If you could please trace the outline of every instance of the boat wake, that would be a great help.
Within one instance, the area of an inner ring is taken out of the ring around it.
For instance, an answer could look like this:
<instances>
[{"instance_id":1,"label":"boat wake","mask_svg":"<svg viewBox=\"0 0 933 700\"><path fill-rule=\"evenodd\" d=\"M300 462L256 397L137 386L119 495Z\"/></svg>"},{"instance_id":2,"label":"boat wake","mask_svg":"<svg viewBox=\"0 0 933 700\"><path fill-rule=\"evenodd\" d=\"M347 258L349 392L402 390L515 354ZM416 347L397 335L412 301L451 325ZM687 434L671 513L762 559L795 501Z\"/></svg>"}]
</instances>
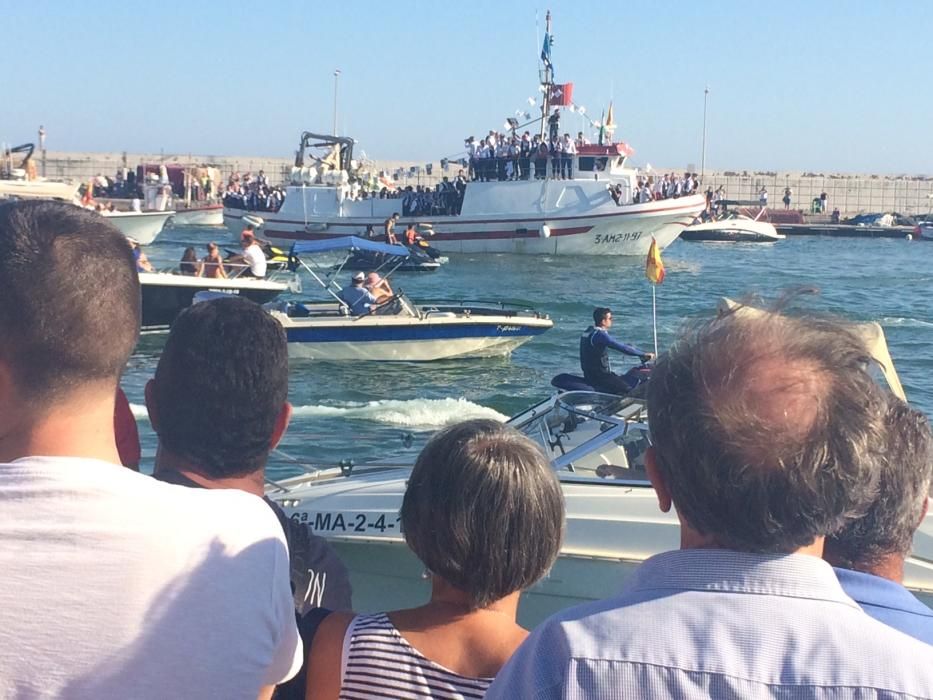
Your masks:
<instances>
[{"instance_id":1,"label":"boat wake","mask_svg":"<svg viewBox=\"0 0 933 700\"><path fill-rule=\"evenodd\" d=\"M440 399L384 400L365 402L347 402L336 406L320 405L293 406L293 419L318 418L341 418L370 421L389 425L425 428L438 428L465 420L481 418L505 422L509 417L493 409L472 402L463 398L446 398ZM148 414L145 405L130 403L131 409L136 420L148 421Z\"/></svg>"},{"instance_id":2,"label":"boat wake","mask_svg":"<svg viewBox=\"0 0 933 700\"><path fill-rule=\"evenodd\" d=\"M880 320L881 325L888 327L907 327L928 328L933 327L933 322L906 317L885 317Z\"/></svg>"},{"instance_id":3,"label":"boat wake","mask_svg":"<svg viewBox=\"0 0 933 700\"><path fill-rule=\"evenodd\" d=\"M509 418L491 408L474 403L463 398L446 398L440 399L384 400L365 402L349 402L334 406L320 405L294 406L293 416L303 418L327 418L336 417L370 421L391 425L425 428L442 427L467 419L483 418L504 421Z\"/></svg>"}]
</instances>

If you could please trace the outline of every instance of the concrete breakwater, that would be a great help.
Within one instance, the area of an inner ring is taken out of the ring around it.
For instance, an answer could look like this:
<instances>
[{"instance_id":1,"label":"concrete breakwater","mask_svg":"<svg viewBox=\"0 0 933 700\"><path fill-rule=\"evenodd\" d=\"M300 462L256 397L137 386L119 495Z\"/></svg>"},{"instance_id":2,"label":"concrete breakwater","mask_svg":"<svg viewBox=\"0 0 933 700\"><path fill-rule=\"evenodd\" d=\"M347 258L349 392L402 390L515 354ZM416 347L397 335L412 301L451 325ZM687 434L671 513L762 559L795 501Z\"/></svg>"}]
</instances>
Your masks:
<instances>
[{"instance_id":1,"label":"concrete breakwater","mask_svg":"<svg viewBox=\"0 0 933 700\"><path fill-rule=\"evenodd\" d=\"M838 207L843 216L864 212L896 212L911 215L928 213L933 192L933 176L822 173L806 172L723 171L707 173L701 188L723 186L728 199L757 201L762 187L768 189L768 204L771 209L783 209L784 188L791 188L791 209L810 212L813 201L825 191L827 195L827 213ZM236 156L209 154L172 154L156 153L43 151L36 154L39 173L51 178L82 181L99 174L113 177L119 167L134 168L141 163L208 164L218 167L225 177L235 172L256 174L263 169L273 184L286 181L293 163L293 159L262 156ZM398 173L397 185L435 185L444 176L455 177L460 166L452 162L445 171L440 162L430 163L430 175L426 162L384 160L371 162L371 170L387 173L390 179ZM654 169L652 173L681 172L678 168Z\"/></svg>"}]
</instances>

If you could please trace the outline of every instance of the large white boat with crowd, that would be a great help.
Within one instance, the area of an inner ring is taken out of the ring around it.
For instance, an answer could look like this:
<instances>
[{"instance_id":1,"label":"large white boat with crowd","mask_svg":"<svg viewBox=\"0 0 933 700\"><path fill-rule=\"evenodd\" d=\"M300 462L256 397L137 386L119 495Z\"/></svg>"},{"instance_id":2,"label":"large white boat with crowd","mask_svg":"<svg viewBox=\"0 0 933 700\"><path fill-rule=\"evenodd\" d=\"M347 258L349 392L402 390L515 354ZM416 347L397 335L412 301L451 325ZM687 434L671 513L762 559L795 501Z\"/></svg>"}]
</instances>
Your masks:
<instances>
[{"instance_id":1,"label":"large white boat with crowd","mask_svg":"<svg viewBox=\"0 0 933 700\"><path fill-rule=\"evenodd\" d=\"M263 227L263 237L279 244L348 235L364 237L383 230L385 220L399 212L402 223L413 223L432 235L431 244L441 251L463 253L506 253L556 255L645 255L653 238L662 249L672 243L706 206L705 198L699 194L638 202L639 171L625 166L630 150L624 143L580 146L573 160L572 178L560 179L551 176L551 160L547 158L547 176L522 180L466 181L459 192L453 187L449 202L420 213L408 213L404 198L371 196L359 199L349 197L353 140L304 133L299 153L311 146L327 145L336 149L341 167L321 174L315 167L296 166L279 210L256 212L228 207L223 211L226 224L237 232L244 227L244 216Z\"/></svg>"}]
</instances>

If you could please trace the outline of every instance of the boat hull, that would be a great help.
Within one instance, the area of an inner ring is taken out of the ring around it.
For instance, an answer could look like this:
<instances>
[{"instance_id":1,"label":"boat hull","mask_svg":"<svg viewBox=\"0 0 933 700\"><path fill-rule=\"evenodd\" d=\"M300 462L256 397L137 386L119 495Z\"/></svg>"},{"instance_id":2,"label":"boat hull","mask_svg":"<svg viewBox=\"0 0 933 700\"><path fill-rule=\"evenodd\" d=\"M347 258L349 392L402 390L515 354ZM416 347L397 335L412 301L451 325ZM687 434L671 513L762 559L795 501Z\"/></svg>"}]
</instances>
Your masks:
<instances>
[{"instance_id":1,"label":"boat hull","mask_svg":"<svg viewBox=\"0 0 933 700\"><path fill-rule=\"evenodd\" d=\"M589 181L548 181L544 183L502 183L498 187L485 183L470 183L461 215L403 216L400 223L414 223L430 233L430 244L441 251L451 253L501 253L543 255L646 255L653 238L662 249L674 241L705 207L705 198L698 195L617 207L606 190L606 183ZM263 236L283 246L295 241L350 235L365 236L368 227L381 232L384 220L403 205L398 199L373 199L333 206L332 195L322 195L317 188L290 187L280 212L257 212L263 221ZM225 209L224 221L235 234L243 228L243 217L252 213L235 209ZM473 198L470 187L480 189Z\"/></svg>"},{"instance_id":2,"label":"boat hull","mask_svg":"<svg viewBox=\"0 0 933 700\"><path fill-rule=\"evenodd\" d=\"M128 238L132 238L141 245L152 244L162 231L169 217L173 215L173 211L161 212L123 212L117 211L104 214L105 218Z\"/></svg>"},{"instance_id":3,"label":"boat hull","mask_svg":"<svg viewBox=\"0 0 933 700\"><path fill-rule=\"evenodd\" d=\"M286 329L290 356L321 361L411 361L421 362L451 359L505 356L527 341L551 328L554 324L548 319L510 316L477 318L465 317L438 319L429 317L422 319L405 316L372 316L355 318L315 320L289 318L278 315Z\"/></svg>"},{"instance_id":4,"label":"boat hull","mask_svg":"<svg viewBox=\"0 0 933 700\"><path fill-rule=\"evenodd\" d=\"M78 185L65 182L60 182L45 180L0 180L0 198L9 197L20 199L54 199L72 202L77 194Z\"/></svg>"},{"instance_id":5,"label":"boat hull","mask_svg":"<svg viewBox=\"0 0 933 700\"><path fill-rule=\"evenodd\" d=\"M566 532L558 559L546 577L522 594L518 622L531 628L548 616L570 606L609 597L619 590L641 562L653 555L679 548L679 524L674 514L659 512L655 492L648 484L561 481L566 507ZM334 478L302 487L303 476L278 483L294 489L284 495L271 491L267 495L279 502L291 518L307 524L333 545L349 569L355 610L366 612L413 607L424 603L430 595L430 583L423 578L424 567L404 544L399 515L408 469L388 469L370 475ZM926 605L933 604L933 572L930 559L933 530L933 515L928 515L914 537L914 554L906 561L905 582Z\"/></svg>"},{"instance_id":6,"label":"boat hull","mask_svg":"<svg viewBox=\"0 0 933 700\"><path fill-rule=\"evenodd\" d=\"M784 239L785 235L777 232L774 226L767 222L754 221L742 219L708 223L687 227L682 233L680 237L687 241L731 242L766 243L772 243Z\"/></svg>"},{"instance_id":7,"label":"boat hull","mask_svg":"<svg viewBox=\"0 0 933 700\"><path fill-rule=\"evenodd\" d=\"M171 225L175 227L202 226L222 226L224 223L223 206L218 204L209 206L201 207L181 208L177 209L171 219Z\"/></svg>"},{"instance_id":8,"label":"boat hull","mask_svg":"<svg viewBox=\"0 0 933 700\"><path fill-rule=\"evenodd\" d=\"M139 273L141 285L142 307L142 329L150 332L167 329L179 313L190 306L196 293L207 291L242 296L260 304L266 303L273 300L288 289L288 285L264 280L242 279L221 279L203 278L165 273Z\"/></svg>"}]
</instances>

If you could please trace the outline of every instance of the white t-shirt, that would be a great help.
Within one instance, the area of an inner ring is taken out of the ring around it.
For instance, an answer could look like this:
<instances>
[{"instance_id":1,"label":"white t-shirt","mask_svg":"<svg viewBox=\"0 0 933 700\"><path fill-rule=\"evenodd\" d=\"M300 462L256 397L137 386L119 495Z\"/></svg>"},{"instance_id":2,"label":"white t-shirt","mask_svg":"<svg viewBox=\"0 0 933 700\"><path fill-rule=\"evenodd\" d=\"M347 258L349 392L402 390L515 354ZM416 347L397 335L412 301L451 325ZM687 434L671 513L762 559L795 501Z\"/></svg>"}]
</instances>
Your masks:
<instances>
[{"instance_id":1,"label":"white t-shirt","mask_svg":"<svg viewBox=\"0 0 933 700\"><path fill-rule=\"evenodd\" d=\"M256 496L234 490L201 490L167 484L116 465L96 460L55 457L31 457L0 465L0 698L214 698L255 700L261 686L282 682L295 674L303 661L290 591L288 555L283 531L271 509Z\"/></svg>"},{"instance_id":2,"label":"white t-shirt","mask_svg":"<svg viewBox=\"0 0 933 700\"><path fill-rule=\"evenodd\" d=\"M259 245L255 244L248 246L244 251L243 255L246 262L249 266L251 273L256 277L264 277L266 273L267 262L264 254Z\"/></svg>"}]
</instances>

